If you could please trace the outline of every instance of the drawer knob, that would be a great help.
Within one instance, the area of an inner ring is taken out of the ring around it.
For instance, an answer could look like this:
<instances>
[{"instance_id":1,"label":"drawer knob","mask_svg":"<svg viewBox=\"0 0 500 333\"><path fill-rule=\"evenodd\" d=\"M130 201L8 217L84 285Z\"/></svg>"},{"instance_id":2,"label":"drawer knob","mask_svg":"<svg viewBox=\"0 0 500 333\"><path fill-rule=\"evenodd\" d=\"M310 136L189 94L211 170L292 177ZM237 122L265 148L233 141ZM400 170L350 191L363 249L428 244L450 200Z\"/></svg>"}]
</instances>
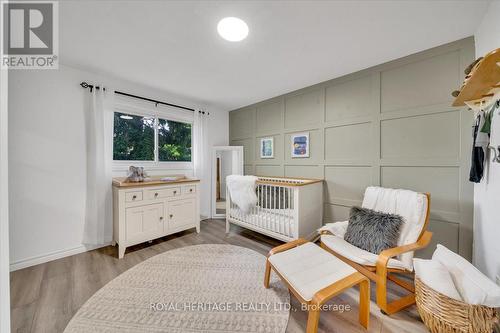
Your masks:
<instances>
[{"instance_id":1,"label":"drawer knob","mask_svg":"<svg viewBox=\"0 0 500 333\"><path fill-rule=\"evenodd\" d=\"M163 220L163 216L162 216L158 219Z\"/></svg>"},{"instance_id":2,"label":"drawer knob","mask_svg":"<svg viewBox=\"0 0 500 333\"><path fill-rule=\"evenodd\" d=\"M156 197L160 194L157 193L156 192L154 196Z\"/></svg>"},{"instance_id":3,"label":"drawer knob","mask_svg":"<svg viewBox=\"0 0 500 333\"><path fill-rule=\"evenodd\" d=\"M134 200L138 197L136 195L133 195L132 200Z\"/></svg>"},{"instance_id":4,"label":"drawer knob","mask_svg":"<svg viewBox=\"0 0 500 333\"><path fill-rule=\"evenodd\" d=\"M170 214L169 217L172 218L173 218L173 214Z\"/></svg>"},{"instance_id":5,"label":"drawer knob","mask_svg":"<svg viewBox=\"0 0 500 333\"><path fill-rule=\"evenodd\" d=\"M191 192L194 190L192 189L188 190Z\"/></svg>"},{"instance_id":6,"label":"drawer knob","mask_svg":"<svg viewBox=\"0 0 500 333\"><path fill-rule=\"evenodd\" d=\"M175 190L172 192L175 194L178 192Z\"/></svg>"}]
</instances>

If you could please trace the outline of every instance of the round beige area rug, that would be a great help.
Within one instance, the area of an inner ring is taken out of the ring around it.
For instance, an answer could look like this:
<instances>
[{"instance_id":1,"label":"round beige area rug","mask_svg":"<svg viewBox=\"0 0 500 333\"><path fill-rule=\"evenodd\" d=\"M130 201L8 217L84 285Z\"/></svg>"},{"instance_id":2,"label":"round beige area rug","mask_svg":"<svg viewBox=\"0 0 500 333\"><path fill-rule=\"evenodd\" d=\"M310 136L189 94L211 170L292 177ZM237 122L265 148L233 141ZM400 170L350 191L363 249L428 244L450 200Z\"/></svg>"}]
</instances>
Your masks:
<instances>
[{"instance_id":1,"label":"round beige area rug","mask_svg":"<svg viewBox=\"0 0 500 333\"><path fill-rule=\"evenodd\" d=\"M289 315L289 294L287 288L273 275L270 289L264 289L263 284L265 265L265 257L257 252L243 247L229 245L209 244L186 247L165 252L149 259L128 270L110 282L90 298L79 310L65 329L65 333L115 332L285 332Z\"/></svg>"}]
</instances>

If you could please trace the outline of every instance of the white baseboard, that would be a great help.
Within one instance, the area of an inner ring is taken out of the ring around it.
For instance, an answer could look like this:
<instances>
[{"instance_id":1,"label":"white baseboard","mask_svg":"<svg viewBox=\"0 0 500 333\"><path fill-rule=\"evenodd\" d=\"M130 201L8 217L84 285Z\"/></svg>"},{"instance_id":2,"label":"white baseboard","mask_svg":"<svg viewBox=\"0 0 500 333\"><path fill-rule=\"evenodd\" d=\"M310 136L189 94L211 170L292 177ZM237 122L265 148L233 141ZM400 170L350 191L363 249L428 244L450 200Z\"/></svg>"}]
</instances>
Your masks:
<instances>
[{"instance_id":1,"label":"white baseboard","mask_svg":"<svg viewBox=\"0 0 500 333\"><path fill-rule=\"evenodd\" d=\"M14 271L28 267L44 263L62 258L73 255L93 250L99 248L107 246L111 244L110 242L104 244L98 245L81 245L77 247L56 251L37 256L35 256L20 260L16 261L10 263L10 272ZM201 220L208 219L208 217L201 215Z\"/></svg>"},{"instance_id":2,"label":"white baseboard","mask_svg":"<svg viewBox=\"0 0 500 333\"><path fill-rule=\"evenodd\" d=\"M77 254L93 250L99 248L107 246L111 244L111 242L99 245L82 245L77 247L53 252L20 260L10 263L10 272L14 271L28 267L44 263L58 259Z\"/></svg>"}]
</instances>

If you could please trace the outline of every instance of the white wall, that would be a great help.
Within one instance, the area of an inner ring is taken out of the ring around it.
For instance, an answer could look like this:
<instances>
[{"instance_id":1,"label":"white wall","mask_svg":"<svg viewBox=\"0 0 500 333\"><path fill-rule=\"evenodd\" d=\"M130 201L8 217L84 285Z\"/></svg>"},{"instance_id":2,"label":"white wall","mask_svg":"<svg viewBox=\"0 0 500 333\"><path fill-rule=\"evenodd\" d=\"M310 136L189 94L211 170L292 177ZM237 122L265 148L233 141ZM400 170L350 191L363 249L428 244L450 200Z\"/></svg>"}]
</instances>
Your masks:
<instances>
[{"instance_id":1,"label":"white wall","mask_svg":"<svg viewBox=\"0 0 500 333\"><path fill-rule=\"evenodd\" d=\"M86 149L84 100L88 92L79 86L80 81L101 82L114 89L193 107L204 107L202 105L144 86L112 78L106 78L90 72L67 66L60 66L60 70L14 71L9 75L9 120L10 214L10 250L11 269L15 269L87 250L81 243L84 224L86 177ZM228 113L208 109L211 114L208 123L209 138L206 149L213 145L226 145L228 140ZM208 176L202 182L202 215L209 215L209 204L210 184ZM169 169L165 174L173 173Z\"/></svg>"},{"instance_id":2,"label":"white wall","mask_svg":"<svg viewBox=\"0 0 500 333\"><path fill-rule=\"evenodd\" d=\"M500 163L494 163L488 162L486 167L485 176L481 183L475 185L474 190L474 263L480 270L494 280L500 275L500 243L499 239L500 231ZM492 50L500 47L500 1L492 1L486 14L475 35L476 49L476 57L482 56ZM492 131L500 132L500 116L495 112Z\"/></svg>"},{"instance_id":3,"label":"white wall","mask_svg":"<svg viewBox=\"0 0 500 333\"><path fill-rule=\"evenodd\" d=\"M9 260L9 217L8 206L9 202L8 197L8 109L8 96L7 92L8 84L8 71L1 68L0 73L0 332L10 332L10 293Z\"/></svg>"}]
</instances>

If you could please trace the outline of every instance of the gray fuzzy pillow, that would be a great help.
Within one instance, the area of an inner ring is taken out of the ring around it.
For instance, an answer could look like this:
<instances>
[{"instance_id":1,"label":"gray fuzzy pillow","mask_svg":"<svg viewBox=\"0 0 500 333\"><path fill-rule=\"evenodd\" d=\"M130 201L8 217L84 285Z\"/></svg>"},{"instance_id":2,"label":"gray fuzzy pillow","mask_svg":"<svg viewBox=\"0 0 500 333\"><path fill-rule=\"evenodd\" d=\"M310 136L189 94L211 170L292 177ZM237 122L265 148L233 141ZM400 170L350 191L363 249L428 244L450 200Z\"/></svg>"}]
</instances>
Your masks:
<instances>
[{"instance_id":1,"label":"gray fuzzy pillow","mask_svg":"<svg viewBox=\"0 0 500 333\"><path fill-rule=\"evenodd\" d=\"M343 239L355 246L375 254L378 254L386 249L396 247L400 234L401 228L404 222L403 217L393 214L384 213L364 208L356 207L352 207L350 213L349 221L346 232Z\"/></svg>"}]
</instances>

